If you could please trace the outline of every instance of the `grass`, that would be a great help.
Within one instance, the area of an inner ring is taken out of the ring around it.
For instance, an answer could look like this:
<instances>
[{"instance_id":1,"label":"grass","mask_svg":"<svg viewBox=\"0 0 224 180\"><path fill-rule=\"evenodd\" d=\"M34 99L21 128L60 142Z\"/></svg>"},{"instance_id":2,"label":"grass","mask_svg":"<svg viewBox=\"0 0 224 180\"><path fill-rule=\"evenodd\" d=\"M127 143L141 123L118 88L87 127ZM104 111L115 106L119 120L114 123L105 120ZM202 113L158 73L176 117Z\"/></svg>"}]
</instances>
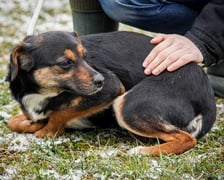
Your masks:
<instances>
[{"instance_id":1,"label":"grass","mask_svg":"<svg viewBox=\"0 0 224 180\"><path fill-rule=\"evenodd\" d=\"M127 151L137 145L153 145L158 141L137 137L121 129L107 129L87 131L70 131L57 138L38 139L29 134L19 134L11 132L7 127L7 118L20 112L18 105L11 97L8 88L8 84L4 81L7 71L7 65L9 61L9 53L16 42L18 42L26 35L23 25L30 16L32 7L35 7L34 1L28 1L27 9L23 9L23 4L19 1L11 1L15 5L10 8L8 1L4 1L4 7L0 3L0 17L10 18L6 20L7 26L0 25L0 37L1 41L0 46L0 124L0 179L64 179L68 180L73 179L157 179L165 180L172 179L193 179L215 179L219 180L224 179L224 99L216 97L217 107L217 120L213 128L206 136L199 140L195 148L179 156L163 156L156 158L150 156L132 155L128 155ZM63 2L63 6L52 7L48 5L42 14L38 25L36 31L49 30L52 24L45 26L46 21L53 22L60 24L60 15L63 14L70 16L68 9L69 7L68 3ZM62 20L63 26L56 27L71 30L72 24L68 25ZM6 6L6 10L2 9Z\"/></svg>"}]
</instances>

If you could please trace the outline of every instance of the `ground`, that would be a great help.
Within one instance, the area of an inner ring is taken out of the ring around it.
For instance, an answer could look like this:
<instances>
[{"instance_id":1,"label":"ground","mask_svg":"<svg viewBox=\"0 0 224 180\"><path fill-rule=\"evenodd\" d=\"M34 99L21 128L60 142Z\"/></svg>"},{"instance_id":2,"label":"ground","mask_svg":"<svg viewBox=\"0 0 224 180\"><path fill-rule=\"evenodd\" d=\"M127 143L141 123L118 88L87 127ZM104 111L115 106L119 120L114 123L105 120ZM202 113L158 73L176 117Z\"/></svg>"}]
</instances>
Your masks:
<instances>
[{"instance_id":1,"label":"ground","mask_svg":"<svg viewBox=\"0 0 224 180\"><path fill-rule=\"evenodd\" d=\"M199 141L195 148L179 156L161 156L157 158L146 156L134 155L130 156L126 152L137 145L151 145L159 142L153 140L137 137L123 130L117 129L106 129L100 130L67 132L62 136L58 138L38 139L30 134L20 134L12 132L8 129L6 123L9 117L20 112L18 105L12 98L8 89L8 83L4 80L6 75L10 52L13 46L21 41L26 36L26 32L34 9L36 5L36 1L28 0L1 0L0 7L0 108L0 179L6 180L11 179L98 179L179 179L224 179L224 99L216 97L217 109L217 120L211 131ZM59 30L72 31L72 22L69 1L50 0L46 0L37 24L35 28L35 34L52 30ZM121 26L121 29L143 32L126 26Z\"/></svg>"}]
</instances>

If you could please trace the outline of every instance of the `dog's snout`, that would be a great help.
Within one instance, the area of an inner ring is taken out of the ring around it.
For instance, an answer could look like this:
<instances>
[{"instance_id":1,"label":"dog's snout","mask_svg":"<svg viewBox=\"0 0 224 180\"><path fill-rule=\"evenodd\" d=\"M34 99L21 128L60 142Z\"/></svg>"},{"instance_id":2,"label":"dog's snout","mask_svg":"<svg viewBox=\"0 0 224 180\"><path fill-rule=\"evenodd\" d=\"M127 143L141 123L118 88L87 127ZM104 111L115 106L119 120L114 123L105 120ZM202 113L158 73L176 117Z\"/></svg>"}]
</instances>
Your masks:
<instances>
[{"instance_id":1,"label":"dog's snout","mask_svg":"<svg viewBox=\"0 0 224 180\"><path fill-rule=\"evenodd\" d=\"M93 79L93 81L94 85L98 88L101 88L103 86L104 82L104 77L100 74L96 74Z\"/></svg>"}]
</instances>

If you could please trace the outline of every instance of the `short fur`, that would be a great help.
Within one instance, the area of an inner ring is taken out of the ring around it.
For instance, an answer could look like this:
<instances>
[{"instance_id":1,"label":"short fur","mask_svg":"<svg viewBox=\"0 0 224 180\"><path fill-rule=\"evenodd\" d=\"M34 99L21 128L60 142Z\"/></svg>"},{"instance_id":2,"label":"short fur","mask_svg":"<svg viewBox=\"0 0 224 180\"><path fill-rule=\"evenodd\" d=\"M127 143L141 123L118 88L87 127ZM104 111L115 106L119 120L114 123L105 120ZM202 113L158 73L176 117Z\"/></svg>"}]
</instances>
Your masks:
<instances>
[{"instance_id":1,"label":"short fur","mask_svg":"<svg viewBox=\"0 0 224 180\"><path fill-rule=\"evenodd\" d=\"M216 107L213 93L205 73L198 65L191 63L171 73L166 71L157 76L145 76L143 72L142 63L144 59L153 47L150 43L151 37L131 32L116 32L82 36L81 38L74 33L53 31L34 36L28 36L12 50L10 68L7 79L10 83L10 89L16 100L20 103L23 114L11 118L8 122L9 127L14 131L35 133L37 137L59 136L66 127L79 128L89 128L99 126L103 124L110 124L109 119L94 118L96 114L103 111L112 105L114 110L117 121L120 126L135 134L146 137L163 139L164 144L147 147L136 147L129 152L133 153L150 154L156 156L163 154L180 154L194 147L196 143L196 138L200 138L210 130L216 118Z\"/></svg>"}]
</instances>

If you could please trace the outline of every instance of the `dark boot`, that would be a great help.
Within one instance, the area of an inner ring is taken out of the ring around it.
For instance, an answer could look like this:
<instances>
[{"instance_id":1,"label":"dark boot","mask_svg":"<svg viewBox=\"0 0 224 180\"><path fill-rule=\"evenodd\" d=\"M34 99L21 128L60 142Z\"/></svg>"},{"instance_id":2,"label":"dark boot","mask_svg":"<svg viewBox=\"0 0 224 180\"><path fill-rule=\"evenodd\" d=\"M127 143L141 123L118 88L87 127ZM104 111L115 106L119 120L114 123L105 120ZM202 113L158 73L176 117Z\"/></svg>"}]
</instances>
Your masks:
<instances>
[{"instance_id":1,"label":"dark boot","mask_svg":"<svg viewBox=\"0 0 224 180\"><path fill-rule=\"evenodd\" d=\"M216 65L208 68L207 74L208 72L208 77L215 93L217 96L224 97L224 62L221 63Z\"/></svg>"},{"instance_id":2,"label":"dark boot","mask_svg":"<svg viewBox=\"0 0 224 180\"><path fill-rule=\"evenodd\" d=\"M116 22L109 18L103 11L98 1L99 0L70 0L70 5L72 10L73 22L74 31L79 33L77 34L82 35L104 32L116 31L118 28L118 22Z\"/></svg>"}]
</instances>

